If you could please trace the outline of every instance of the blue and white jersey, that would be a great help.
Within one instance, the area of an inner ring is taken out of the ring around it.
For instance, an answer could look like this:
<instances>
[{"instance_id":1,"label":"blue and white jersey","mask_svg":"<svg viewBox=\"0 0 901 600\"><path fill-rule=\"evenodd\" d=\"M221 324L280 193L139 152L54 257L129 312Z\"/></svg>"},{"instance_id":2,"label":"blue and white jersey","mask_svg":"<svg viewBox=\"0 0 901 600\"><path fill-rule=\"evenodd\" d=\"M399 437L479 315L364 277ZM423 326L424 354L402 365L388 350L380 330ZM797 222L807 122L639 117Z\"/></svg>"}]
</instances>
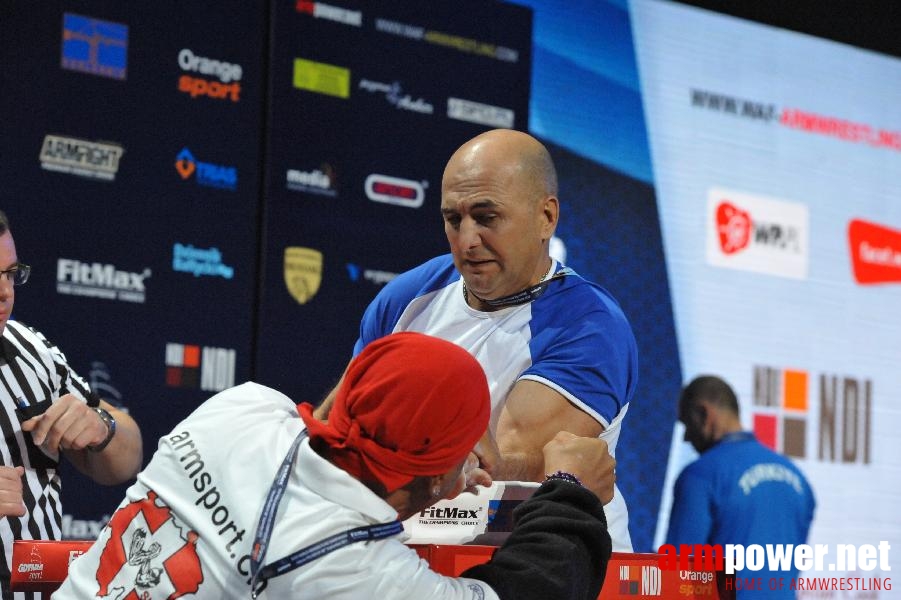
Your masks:
<instances>
[{"instance_id":1,"label":"blue and white jersey","mask_svg":"<svg viewBox=\"0 0 901 600\"><path fill-rule=\"evenodd\" d=\"M637 382L637 348L631 328L619 305L607 291L573 273L551 283L543 294L532 302L489 312L476 311L465 302L461 278L449 254L438 257L402 274L387 284L365 311L361 324L360 336L354 348L355 356L370 342L394 332L415 331L446 339L467 349L483 366L490 386L492 407L491 428L495 432L500 411L508 394L519 379L534 380L551 387L605 427L602 436L614 457L621 425ZM615 552L631 549L626 528L627 515L621 521L621 533L614 535L615 521L610 512L628 513L618 491L613 502L605 507ZM554 261L552 274L564 268Z\"/></svg>"}]
</instances>

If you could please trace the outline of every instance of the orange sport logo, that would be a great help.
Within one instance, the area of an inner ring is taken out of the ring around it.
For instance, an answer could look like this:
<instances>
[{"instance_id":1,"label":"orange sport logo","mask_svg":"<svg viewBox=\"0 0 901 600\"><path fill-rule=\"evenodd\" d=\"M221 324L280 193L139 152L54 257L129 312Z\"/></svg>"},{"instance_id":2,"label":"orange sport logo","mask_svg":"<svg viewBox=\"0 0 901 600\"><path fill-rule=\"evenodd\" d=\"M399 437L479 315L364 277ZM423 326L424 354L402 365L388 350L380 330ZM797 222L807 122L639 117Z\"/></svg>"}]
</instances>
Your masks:
<instances>
[{"instance_id":1,"label":"orange sport logo","mask_svg":"<svg viewBox=\"0 0 901 600\"><path fill-rule=\"evenodd\" d=\"M179 66L185 74L181 75L178 82L178 91L188 94L193 98L204 97L221 100L240 101L241 88L242 68L239 64L213 59L195 54L192 50L185 48L178 53L178 62Z\"/></svg>"}]
</instances>

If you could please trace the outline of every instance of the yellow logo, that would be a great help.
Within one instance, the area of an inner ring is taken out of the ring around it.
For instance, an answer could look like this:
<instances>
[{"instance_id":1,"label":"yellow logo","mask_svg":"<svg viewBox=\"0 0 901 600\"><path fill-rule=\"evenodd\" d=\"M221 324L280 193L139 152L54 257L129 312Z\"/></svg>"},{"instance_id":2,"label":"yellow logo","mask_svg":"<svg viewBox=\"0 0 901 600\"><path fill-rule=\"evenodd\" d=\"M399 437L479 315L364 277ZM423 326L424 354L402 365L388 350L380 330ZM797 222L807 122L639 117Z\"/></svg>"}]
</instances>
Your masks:
<instances>
[{"instance_id":1,"label":"yellow logo","mask_svg":"<svg viewBox=\"0 0 901 600\"><path fill-rule=\"evenodd\" d=\"M284 277L286 286L288 290L298 303L305 304L315 296L319 289L322 277L323 256L320 251L303 247L286 247L284 257Z\"/></svg>"},{"instance_id":2,"label":"yellow logo","mask_svg":"<svg viewBox=\"0 0 901 600\"><path fill-rule=\"evenodd\" d=\"M346 99L350 96L351 71L349 69L325 63L296 58L294 62L293 85L296 88Z\"/></svg>"}]
</instances>

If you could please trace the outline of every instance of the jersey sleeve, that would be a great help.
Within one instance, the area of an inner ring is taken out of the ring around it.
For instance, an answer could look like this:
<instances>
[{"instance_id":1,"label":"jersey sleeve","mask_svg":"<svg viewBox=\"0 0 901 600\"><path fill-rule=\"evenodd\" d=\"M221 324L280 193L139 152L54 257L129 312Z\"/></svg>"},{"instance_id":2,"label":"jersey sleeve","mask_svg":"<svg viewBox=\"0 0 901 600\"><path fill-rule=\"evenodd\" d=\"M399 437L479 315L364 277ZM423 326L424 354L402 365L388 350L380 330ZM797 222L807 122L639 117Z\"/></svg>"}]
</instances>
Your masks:
<instances>
[{"instance_id":1,"label":"jersey sleeve","mask_svg":"<svg viewBox=\"0 0 901 600\"><path fill-rule=\"evenodd\" d=\"M353 357L358 354L371 342L392 333L404 312L413 300L432 291L439 289L459 277L454 268L450 255L443 255L428 261L400 275L385 285L366 309L361 320L359 337L354 346Z\"/></svg>"},{"instance_id":2,"label":"jersey sleeve","mask_svg":"<svg viewBox=\"0 0 901 600\"><path fill-rule=\"evenodd\" d=\"M617 307L610 309L603 306L579 313L566 305L565 301L545 307L547 312L538 313L533 319L533 337L529 344L534 362L519 378L536 380L551 387L607 427L631 399L637 383L638 368L637 346L629 323Z\"/></svg>"}]
</instances>

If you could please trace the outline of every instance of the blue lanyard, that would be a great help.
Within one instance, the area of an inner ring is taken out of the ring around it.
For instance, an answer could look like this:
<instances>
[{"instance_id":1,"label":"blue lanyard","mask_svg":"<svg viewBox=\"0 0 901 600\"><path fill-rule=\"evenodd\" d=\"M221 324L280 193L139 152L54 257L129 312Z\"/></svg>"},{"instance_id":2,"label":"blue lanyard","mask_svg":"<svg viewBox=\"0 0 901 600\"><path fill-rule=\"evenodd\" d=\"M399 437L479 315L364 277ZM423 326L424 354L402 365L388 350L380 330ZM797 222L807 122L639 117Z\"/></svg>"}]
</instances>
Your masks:
<instances>
[{"instance_id":1,"label":"blue lanyard","mask_svg":"<svg viewBox=\"0 0 901 600\"><path fill-rule=\"evenodd\" d=\"M268 579L300 567L333 551L355 542L377 540L393 536L404 530L401 521L358 527L330 536L267 565L262 566L271 536L279 503L286 489L291 469L301 443L309 434L305 429L298 434L281 465L267 495L256 531L251 556L251 598L256 599L266 587Z\"/></svg>"}]
</instances>

